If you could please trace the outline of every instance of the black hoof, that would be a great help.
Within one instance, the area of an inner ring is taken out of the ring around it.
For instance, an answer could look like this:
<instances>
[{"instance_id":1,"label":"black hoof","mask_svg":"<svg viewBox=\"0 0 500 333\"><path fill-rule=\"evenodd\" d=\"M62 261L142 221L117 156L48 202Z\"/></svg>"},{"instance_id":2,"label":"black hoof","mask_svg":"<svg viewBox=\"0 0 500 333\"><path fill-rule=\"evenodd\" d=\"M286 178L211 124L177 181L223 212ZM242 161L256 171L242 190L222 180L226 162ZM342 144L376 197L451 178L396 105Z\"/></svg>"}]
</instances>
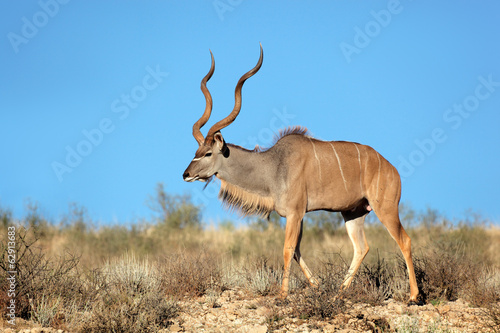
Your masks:
<instances>
[{"instance_id":1,"label":"black hoof","mask_svg":"<svg viewBox=\"0 0 500 333\"><path fill-rule=\"evenodd\" d=\"M412 306L416 305L419 306L423 306L424 304L423 302L419 300L418 301L414 301L412 300L408 302L408 306Z\"/></svg>"}]
</instances>

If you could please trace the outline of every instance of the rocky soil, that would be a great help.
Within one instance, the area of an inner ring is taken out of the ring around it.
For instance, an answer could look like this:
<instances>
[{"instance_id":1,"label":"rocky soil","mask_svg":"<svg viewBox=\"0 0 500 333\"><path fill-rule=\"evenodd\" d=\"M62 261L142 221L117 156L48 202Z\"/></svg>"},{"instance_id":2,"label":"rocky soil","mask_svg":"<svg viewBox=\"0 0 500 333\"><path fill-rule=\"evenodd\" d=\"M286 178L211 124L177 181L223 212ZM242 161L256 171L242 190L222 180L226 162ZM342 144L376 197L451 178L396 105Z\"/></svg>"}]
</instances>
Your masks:
<instances>
[{"instance_id":1,"label":"rocky soil","mask_svg":"<svg viewBox=\"0 0 500 333\"><path fill-rule=\"evenodd\" d=\"M415 332L500 332L500 327L494 327L485 309L472 307L460 299L454 302L441 303L436 305L428 304L424 306L411 306L392 300L385 301L383 305L373 306L366 304L351 304L347 307L349 310L330 319L305 318L301 319L287 316L289 309L274 297L254 297L249 295L241 289L225 290L220 296L205 296L180 302L180 314L173 319L168 329L163 329L161 333L170 332L254 332L258 333L273 332ZM0 332L47 333L64 333L68 331L60 329L37 327L28 322L18 319L18 329L4 328Z\"/></svg>"},{"instance_id":2,"label":"rocky soil","mask_svg":"<svg viewBox=\"0 0 500 333\"><path fill-rule=\"evenodd\" d=\"M205 297L201 298L196 302L188 301L181 304L182 312L170 327L169 331L186 332L332 332L484 332L492 331L491 325L485 313L485 309L473 308L461 300L438 305L412 306L390 300L379 306L373 306L366 304L354 304L349 306L350 310L331 319L299 319L286 316L286 305L276 305L276 299L267 297L249 299L243 291L231 290L224 292L216 302Z\"/></svg>"}]
</instances>

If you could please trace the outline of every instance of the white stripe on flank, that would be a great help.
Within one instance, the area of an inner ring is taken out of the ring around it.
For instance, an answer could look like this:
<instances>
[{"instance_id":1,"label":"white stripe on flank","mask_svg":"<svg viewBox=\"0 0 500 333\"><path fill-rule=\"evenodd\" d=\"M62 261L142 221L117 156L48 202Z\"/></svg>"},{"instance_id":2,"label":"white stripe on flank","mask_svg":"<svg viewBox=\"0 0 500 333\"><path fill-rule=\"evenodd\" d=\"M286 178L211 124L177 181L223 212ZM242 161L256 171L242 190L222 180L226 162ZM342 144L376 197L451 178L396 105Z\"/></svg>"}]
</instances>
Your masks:
<instances>
[{"instance_id":1,"label":"white stripe on flank","mask_svg":"<svg viewBox=\"0 0 500 333\"><path fill-rule=\"evenodd\" d=\"M322 179L321 170L321 166L320 161L315 148L315 145L311 138L309 136L309 139L313 147L313 151L318 164L319 174L319 178L321 182Z\"/></svg>"},{"instance_id":2,"label":"white stripe on flank","mask_svg":"<svg viewBox=\"0 0 500 333\"><path fill-rule=\"evenodd\" d=\"M381 168L381 164L380 155L377 151L378 163L379 161L378 172L377 180L376 197L375 197L378 201L379 184L380 180Z\"/></svg>"},{"instance_id":3,"label":"white stripe on flank","mask_svg":"<svg viewBox=\"0 0 500 333\"><path fill-rule=\"evenodd\" d=\"M335 154L339 167L340 171L344 184L344 185L346 192L348 191L347 188L347 182L344 176L343 171L340 160L335 148L334 147L333 143L330 142L330 144Z\"/></svg>"},{"instance_id":4,"label":"white stripe on flank","mask_svg":"<svg viewBox=\"0 0 500 333\"><path fill-rule=\"evenodd\" d=\"M395 180L394 173L394 169L392 166L391 171L391 183L390 188L393 189L393 184ZM396 197L393 201L395 202L396 201ZM395 191L396 193L398 192L396 191ZM397 194L396 195L397 197Z\"/></svg>"},{"instance_id":5,"label":"white stripe on flank","mask_svg":"<svg viewBox=\"0 0 500 333\"><path fill-rule=\"evenodd\" d=\"M358 155L359 168L360 188L361 192L363 192L362 180L361 175L362 171L361 170L362 168L360 156L360 152L359 149L355 143L353 143L357 151Z\"/></svg>"},{"instance_id":6,"label":"white stripe on flank","mask_svg":"<svg viewBox=\"0 0 500 333\"><path fill-rule=\"evenodd\" d=\"M391 168L391 181L389 185L390 186L386 186L385 191L384 189L384 193L383 200L386 201L386 195L388 191L388 190L392 188L393 180L394 182L394 177L393 168ZM385 184L387 185L387 183Z\"/></svg>"},{"instance_id":7,"label":"white stripe on flank","mask_svg":"<svg viewBox=\"0 0 500 333\"><path fill-rule=\"evenodd\" d=\"M363 177L365 177L366 174L367 176L367 169L369 157L368 151L365 146L365 160L364 175Z\"/></svg>"}]
</instances>

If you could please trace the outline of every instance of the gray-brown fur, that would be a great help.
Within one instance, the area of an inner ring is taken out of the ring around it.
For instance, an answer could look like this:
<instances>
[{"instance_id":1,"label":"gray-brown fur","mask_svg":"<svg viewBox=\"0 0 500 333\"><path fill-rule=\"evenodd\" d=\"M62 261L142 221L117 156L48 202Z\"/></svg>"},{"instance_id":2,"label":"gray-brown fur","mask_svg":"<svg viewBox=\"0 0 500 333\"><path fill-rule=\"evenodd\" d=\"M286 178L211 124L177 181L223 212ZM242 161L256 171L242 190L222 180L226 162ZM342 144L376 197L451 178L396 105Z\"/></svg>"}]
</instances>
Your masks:
<instances>
[{"instance_id":1,"label":"gray-brown fur","mask_svg":"<svg viewBox=\"0 0 500 333\"><path fill-rule=\"evenodd\" d=\"M265 179L268 184L271 184L278 180L286 181L286 163L281 163L286 157L288 149L285 148L286 145L278 143L285 137L294 135L303 136L307 135L307 128L296 126L281 130L275 138L272 148L263 148L259 147L251 151L235 145L227 144L227 148L229 152L228 158L231 158L231 154L243 153L246 157L244 160L244 165L240 166L243 175L253 174L253 169L262 175L269 175L271 179L259 178ZM244 180L237 180L233 178L232 182L228 181L221 176L217 176L221 179L221 188L219 193L219 197L227 208L238 210L243 216L256 215L267 218L272 211L275 210L275 203L276 193L272 193L274 188L279 188L279 182L276 182L275 186L270 186L266 191L254 190L247 190L249 184L242 184ZM266 165L261 164L262 161L268 161L277 165L281 165L276 168L276 173L272 173L266 172ZM250 180L254 182L255 178Z\"/></svg>"},{"instance_id":2,"label":"gray-brown fur","mask_svg":"<svg viewBox=\"0 0 500 333\"><path fill-rule=\"evenodd\" d=\"M370 197L370 201L390 200L394 202L398 202L400 193L396 187L391 195L376 189L393 187L399 181L397 171L371 147L352 142L338 141L322 141L309 137L305 128L290 128L284 130L274 146L262 151L252 151L227 143L228 156L224 158L216 175L222 182L220 197L228 207L241 209L243 215L255 214L267 216L273 210L278 210L279 215L286 216L286 194L282 191L286 191L297 176L293 173L298 169L305 171L300 178L299 185L295 185L295 191L308 191L307 200L304 204L306 212L323 209L334 211L342 211L355 208L359 203ZM387 172L389 179L379 172L379 169ZM383 192L384 198L380 197Z\"/></svg>"}]
</instances>

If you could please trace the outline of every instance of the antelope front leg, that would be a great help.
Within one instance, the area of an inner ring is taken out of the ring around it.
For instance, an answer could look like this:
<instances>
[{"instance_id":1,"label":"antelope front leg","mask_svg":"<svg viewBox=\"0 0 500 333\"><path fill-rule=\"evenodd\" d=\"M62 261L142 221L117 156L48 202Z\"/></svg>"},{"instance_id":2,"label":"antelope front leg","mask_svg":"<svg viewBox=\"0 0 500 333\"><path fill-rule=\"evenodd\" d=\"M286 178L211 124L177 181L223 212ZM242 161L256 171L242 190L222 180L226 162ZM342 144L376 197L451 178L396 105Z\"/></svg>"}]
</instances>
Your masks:
<instances>
[{"instance_id":1,"label":"antelope front leg","mask_svg":"<svg viewBox=\"0 0 500 333\"><path fill-rule=\"evenodd\" d=\"M301 233L302 216L296 215L298 214L294 214L287 217L284 248L283 254L284 256L284 267L283 280L281 290L281 297L284 298L288 295L291 260L296 254L296 250L300 239ZM300 265L300 251L297 257ZM310 274L310 272L304 262L304 266Z\"/></svg>"},{"instance_id":2,"label":"antelope front leg","mask_svg":"<svg viewBox=\"0 0 500 333\"><path fill-rule=\"evenodd\" d=\"M319 287L319 282L314 278L312 273L306 264L300 253L300 246L302 237L303 229L303 219L300 224L300 232L299 237L296 248L295 249L294 258L299 265L309 282L312 287Z\"/></svg>"}]
</instances>

